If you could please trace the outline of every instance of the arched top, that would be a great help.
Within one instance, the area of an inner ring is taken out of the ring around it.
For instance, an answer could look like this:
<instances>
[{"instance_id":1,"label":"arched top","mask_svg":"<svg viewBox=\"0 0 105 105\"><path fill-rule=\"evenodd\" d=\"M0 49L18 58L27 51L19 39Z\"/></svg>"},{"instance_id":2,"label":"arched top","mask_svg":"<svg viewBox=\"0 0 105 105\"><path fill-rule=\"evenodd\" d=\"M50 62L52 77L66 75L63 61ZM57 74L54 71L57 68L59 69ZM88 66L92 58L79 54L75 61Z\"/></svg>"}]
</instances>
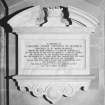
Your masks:
<instances>
[{"instance_id":1,"label":"arched top","mask_svg":"<svg viewBox=\"0 0 105 105\"><path fill-rule=\"evenodd\" d=\"M15 27L31 27L29 26L34 27L38 27L37 20L42 18L43 17L42 14L43 16L42 12L42 8L40 6L37 6L30 8L23 11L16 15L7 22L14 28ZM94 17L88 13L87 13L84 11L74 7L70 6L68 7L69 15L70 20L71 18L72 24L70 27L72 26L75 27L90 27L95 28L97 26L98 22L98 20ZM58 24L59 28L61 25L62 24Z\"/></svg>"}]
</instances>

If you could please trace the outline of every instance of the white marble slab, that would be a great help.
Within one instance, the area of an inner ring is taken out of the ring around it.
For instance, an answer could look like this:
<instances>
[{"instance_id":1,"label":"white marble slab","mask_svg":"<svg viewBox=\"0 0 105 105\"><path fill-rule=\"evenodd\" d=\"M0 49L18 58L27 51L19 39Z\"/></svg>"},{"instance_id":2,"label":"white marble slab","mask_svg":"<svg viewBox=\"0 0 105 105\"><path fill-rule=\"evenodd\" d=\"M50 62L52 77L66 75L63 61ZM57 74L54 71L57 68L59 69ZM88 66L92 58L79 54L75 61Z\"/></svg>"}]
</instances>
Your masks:
<instances>
[{"instance_id":1,"label":"white marble slab","mask_svg":"<svg viewBox=\"0 0 105 105\"><path fill-rule=\"evenodd\" d=\"M51 34L48 33L44 34L32 34L24 35L26 34L20 35L19 36L19 55L18 59L19 63L19 74L22 75L62 75L68 75L75 74L79 75L84 74L89 74L89 35L85 34L80 34L74 35L73 33L71 34L66 34L58 33L60 34L53 33Z\"/></svg>"}]
</instances>

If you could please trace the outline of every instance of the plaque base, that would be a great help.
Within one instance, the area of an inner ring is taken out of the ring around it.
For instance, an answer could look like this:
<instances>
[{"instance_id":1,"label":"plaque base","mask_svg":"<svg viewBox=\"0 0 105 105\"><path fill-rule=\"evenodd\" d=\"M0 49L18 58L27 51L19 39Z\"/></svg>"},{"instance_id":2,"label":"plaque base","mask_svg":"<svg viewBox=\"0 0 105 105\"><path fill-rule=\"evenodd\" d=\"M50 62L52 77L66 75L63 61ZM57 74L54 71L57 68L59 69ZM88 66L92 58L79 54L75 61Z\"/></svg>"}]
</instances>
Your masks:
<instances>
[{"instance_id":1,"label":"plaque base","mask_svg":"<svg viewBox=\"0 0 105 105\"><path fill-rule=\"evenodd\" d=\"M47 75L41 76L23 75L16 75L18 76L14 76L13 79L17 81L21 91L25 91L27 90L35 96L40 98L41 97L46 97L46 98L50 103L54 103L61 99L62 96L71 97L78 91L81 89L82 90L86 91L89 87L91 80L95 78L93 75L75 75L69 76L71 75L65 76L60 75L58 76L51 76Z\"/></svg>"}]
</instances>

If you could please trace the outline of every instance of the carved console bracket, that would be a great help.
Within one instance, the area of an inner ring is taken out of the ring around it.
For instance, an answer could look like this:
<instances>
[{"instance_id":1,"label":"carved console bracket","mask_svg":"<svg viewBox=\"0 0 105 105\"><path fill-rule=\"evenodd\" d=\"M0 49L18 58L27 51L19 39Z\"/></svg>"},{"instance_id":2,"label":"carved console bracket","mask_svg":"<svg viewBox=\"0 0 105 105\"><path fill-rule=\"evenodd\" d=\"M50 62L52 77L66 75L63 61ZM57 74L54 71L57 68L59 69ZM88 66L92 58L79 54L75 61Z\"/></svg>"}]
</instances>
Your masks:
<instances>
[{"instance_id":1,"label":"carved console bracket","mask_svg":"<svg viewBox=\"0 0 105 105\"><path fill-rule=\"evenodd\" d=\"M14 79L18 82L18 86L19 86L21 91L26 91L28 89L29 92L33 93L33 95L40 98L41 97L45 96L47 101L48 100L50 103L54 103L60 100L62 96L69 97L71 97L76 94L75 93L81 89L82 90L86 91L89 87L91 80L95 78L94 77L93 75L76 75L68 76L70 75L62 76L61 75L55 76L35 76L29 75L31 76L27 75L29 76L23 75L17 75L19 76L14 76L13 79Z\"/></svg>"}]
</instances>

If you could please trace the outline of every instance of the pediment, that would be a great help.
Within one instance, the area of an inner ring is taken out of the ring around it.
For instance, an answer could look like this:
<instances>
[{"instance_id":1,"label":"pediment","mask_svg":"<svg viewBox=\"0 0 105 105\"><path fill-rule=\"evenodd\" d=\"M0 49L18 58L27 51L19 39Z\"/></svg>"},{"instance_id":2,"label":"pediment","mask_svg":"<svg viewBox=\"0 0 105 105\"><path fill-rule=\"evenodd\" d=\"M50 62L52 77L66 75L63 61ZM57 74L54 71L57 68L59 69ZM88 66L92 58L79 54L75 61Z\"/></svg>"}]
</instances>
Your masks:
<instances>
[{"instance_id":1,"label":"pediment","mask_svg":"<svg viewBox=\"0 0 105 105\"><path fill-rule=\"evenodd\" d=\"M30 8L16 15L11 19L7 22L13 27L39 27L39 23L38 22L39 20L43 21L43 12L40 6L36 6L31 8ZM69 18L70 18L72 22L72 26L71 24L70 27L91 27L95 28L97 26L98 22L98 20L94 17L79 9L69 6L68 8L69 14ZM59 17L55 16L56 17L52 16L54 17L48 17L48 22L44 26L48 27L47 26L61 27L63 26L65 27L66 22L61 22L63 21L59 19L62 17L58 16ZM52 23L57 23L55 24Z\"/></svg>"}]
</instances>

